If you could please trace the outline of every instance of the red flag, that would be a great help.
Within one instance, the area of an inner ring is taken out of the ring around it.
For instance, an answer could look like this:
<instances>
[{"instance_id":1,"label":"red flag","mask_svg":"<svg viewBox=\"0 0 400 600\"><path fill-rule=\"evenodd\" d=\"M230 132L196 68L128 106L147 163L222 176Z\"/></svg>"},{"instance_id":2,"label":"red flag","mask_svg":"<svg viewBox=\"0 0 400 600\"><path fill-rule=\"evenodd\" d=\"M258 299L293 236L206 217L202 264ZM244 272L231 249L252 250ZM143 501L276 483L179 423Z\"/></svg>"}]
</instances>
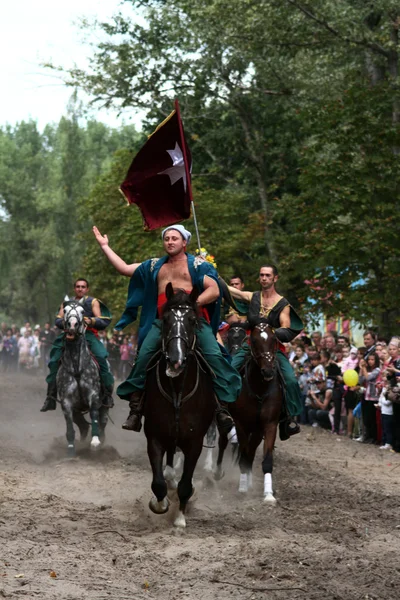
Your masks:
<instances>
[{"instance_id":1,"label":"red flag","mask_svg":"<svg viewBox=\"0 0 400 600\"><path fill-rule=\"evenodd\" d=\"M128 203L138 205L143 217L145 229L151 230L170 225L189 218L192 200L190 175L191 167L191 154L184 137L183 128L179 113L179 107L176 101L176 109L156 129L135 157L120 188Z\"/></svg>"}]
</instances>

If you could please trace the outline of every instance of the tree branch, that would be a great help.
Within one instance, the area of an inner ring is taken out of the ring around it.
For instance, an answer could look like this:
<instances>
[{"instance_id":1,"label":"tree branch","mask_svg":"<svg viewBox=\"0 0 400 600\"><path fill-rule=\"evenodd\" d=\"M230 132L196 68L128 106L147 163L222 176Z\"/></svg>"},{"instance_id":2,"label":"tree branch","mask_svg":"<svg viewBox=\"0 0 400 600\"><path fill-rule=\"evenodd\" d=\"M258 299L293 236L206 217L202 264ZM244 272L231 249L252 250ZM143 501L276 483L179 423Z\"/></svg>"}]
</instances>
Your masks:
<instances>
[{"instance_id":1,"label":"tree branch","mask_svg":"<svg viewBox=\"0 0 400 600\"><path fill-rule=\"evenodd\" d=\"M369 42L366 40L360 40L352 39L342 35L339 31L335 29L325 20L318 17L307 8L301 5L294 0L285 0L290 4L299 10L310 19L314 21L323 27L333 35L347 43L351 44L351 43L362 46L366 47L375 52L388 58L389 56L389 51L385 50L382 46L374 42Z\"/></svg>"}]
</instances>

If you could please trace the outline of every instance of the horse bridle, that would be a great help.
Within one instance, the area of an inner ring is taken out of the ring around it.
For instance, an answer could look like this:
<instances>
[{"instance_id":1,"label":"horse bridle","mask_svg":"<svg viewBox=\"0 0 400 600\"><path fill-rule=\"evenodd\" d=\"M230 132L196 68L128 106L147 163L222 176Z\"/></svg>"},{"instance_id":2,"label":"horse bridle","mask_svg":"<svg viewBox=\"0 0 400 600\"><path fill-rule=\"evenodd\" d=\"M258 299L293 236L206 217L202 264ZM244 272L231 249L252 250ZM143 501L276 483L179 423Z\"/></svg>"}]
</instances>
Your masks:
<instances>
[{"instance_id":1,"label":"horse bridle","mask_svg":"<svg viewBox=\"0 0 400 600\"><path fill-rule=\"evenodd\" d=\"M165 340L163 335L162 338L162 350L165 355L171 341L175 339L181 339L186 345L190 352L193 350L195 346L197 338L194 333L193 341L191 346L184 325L184 318L189 311L193 310L190 306L186 305L177 305L179 306L170 309L170 311L174 317L174 322ZM175 335L171 335L172 331L177 325L179 333ZM181 327L183 329L184 335L181 335L180 331ZM197 319L196 322L197 325Z\"/></svg>"},{"instance_id":2,"label":"horse bridle","mask_svg":"<svg viewBox=\"0 0 400 600\"><path fill-rule=\"evenodd\" d=\"M75 333L78 335L83 335L83 334L85 330L85 324L84 319L83 317L81 321L81 317L78 311L78 302L76 302L67 305L70 307L70 311L68 311L68 320L71 316L73 317L74 315L77 319L78 323L80 323L79 330ZM64 309L64 328L66 323L65 320L65 307ZM82 323L84 326L82 330L83 331L80 331Z\"/></svg>"},{"instance_id":3,"label":"horse bridle","mask_svg":"<svg viewBox=\"0 0 400 600\"><path fill-rule=\"evenodd\" d=\"M251 355L254 360L257 361L264 358L270 362L274 364L274 371L276 368L276 359L275 354L269 351L263 352L257 355L254 353L252 345L250 344L251 351ZM263 322L256 325L253 329L257 329L262 333L267 333L266 329L271 327L266 323ZM275 350L277 346L275 343Z\"/></svg>"}]
</instances>

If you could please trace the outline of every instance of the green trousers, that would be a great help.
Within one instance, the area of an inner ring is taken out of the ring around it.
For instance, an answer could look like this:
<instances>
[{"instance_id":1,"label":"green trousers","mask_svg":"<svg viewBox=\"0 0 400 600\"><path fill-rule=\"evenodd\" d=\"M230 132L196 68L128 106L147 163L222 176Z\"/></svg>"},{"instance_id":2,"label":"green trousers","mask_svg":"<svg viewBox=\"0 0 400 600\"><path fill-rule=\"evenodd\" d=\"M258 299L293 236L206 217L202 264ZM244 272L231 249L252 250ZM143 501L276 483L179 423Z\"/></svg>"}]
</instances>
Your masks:
<instances>
[{"instance_id":1,"label":"green trousers","mask_svg":"<svg viewBox=\"0 0 400 600\"><path fill-rule=\"evenodd\" d=\"M213 385L214 391L218 399L223 402L235 402L241 389L241 378L238 373L224 357L209 324L202 318L202 327L196 331L197 339L197 344L202 355L208 363L216 376L213 380ZM128 401L130 396L134 391L143 390L145 386L146 374L146 368L150 360L159 349L161 345L161 320L156 320L153 325L142 344L139 351L136 362L127 380L120 385L117 389L118 396Z\"/></svg>"},{"instance_id":2,"label":"green trousers","mask_svg":"<svg viewBox=\"0 0 400 600\"><path fill-rule=\"evenodd\" d=\"M104 386L107 391L112 391L114 382L114 377L110 371L107 359L108 353L105 347L91 331L86 331L85 336L90 350L98 362L100 370L100 377ZM49 373L46 379L47 384L55 382L64 345L63 333L54 340L50 353L49 368Z\"/></svg>"},{"instance_id":3,"label":"green trousers","mask_svg":"<svg viewBox=\"0 0 400 600\"><path fill-rule=\"evenodd\" d=\"M287 409L291 417L299 415L303 411L301 392L292 367L289 361L284 353L279 350L277 352L277 357L285 384L286 390L286 401ZM238 370L240 370L250 353L250 347L246 342L237 353L233 356L232 365Z\"/></svg>"}]
</instances>

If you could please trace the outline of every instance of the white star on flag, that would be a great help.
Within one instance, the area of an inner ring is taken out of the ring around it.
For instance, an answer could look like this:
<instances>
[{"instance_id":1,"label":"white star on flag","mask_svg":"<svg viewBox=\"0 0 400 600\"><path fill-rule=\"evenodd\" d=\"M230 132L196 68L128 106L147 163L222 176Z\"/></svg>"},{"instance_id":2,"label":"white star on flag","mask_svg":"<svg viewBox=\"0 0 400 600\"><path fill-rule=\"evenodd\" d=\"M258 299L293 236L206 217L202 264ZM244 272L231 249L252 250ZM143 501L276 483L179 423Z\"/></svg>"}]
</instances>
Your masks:
<instances>
[{"instance_id":1,"label":"white star on flag","mask_svg":"<svg viewBox=\"0 0 400 600\"><path fill-rule=\"evenodd\" d=\"M173 161L173 165L165 170L157 174L165 174L170 177L171 185L174 185L178 180L182 178L185 192L187 185L186 174L183 155L182 151L177 141L175 144L175 148L167 151Z\"/></svg>"}]
</instances>

